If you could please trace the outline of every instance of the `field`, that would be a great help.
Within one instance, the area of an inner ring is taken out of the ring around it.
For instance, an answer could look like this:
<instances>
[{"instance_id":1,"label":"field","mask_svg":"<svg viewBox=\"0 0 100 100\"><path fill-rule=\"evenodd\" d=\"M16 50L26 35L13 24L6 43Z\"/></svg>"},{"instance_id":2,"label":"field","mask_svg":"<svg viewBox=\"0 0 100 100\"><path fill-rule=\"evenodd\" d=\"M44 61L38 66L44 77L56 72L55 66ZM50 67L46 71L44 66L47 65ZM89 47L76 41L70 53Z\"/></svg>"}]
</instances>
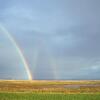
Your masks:
<instances>
[{"instance_id":1,"label":"field","mask_svg":"<svg viewBox=\"0 0 100 100\"><path fill-rule=\"evenodd\" d=\"M9 81L5 80L1 80L0 83L0 100L100 100L100 81L17 81L13 80Z\"/></svg>"},{"instance_id":2,"label":"field","mask_svg":"<svg viewBox=\"0 0 100 100\"><path fill-rule=\"evenodd\" d=\"M91 94L66 94L68 95L62 94L50 94L46 93L44 94L38 93L40 94L34 93L1 93L0 96L0 100L100 100L100 95L98 94L93 94L95 95Z\"/></svg>"}]
</instances>

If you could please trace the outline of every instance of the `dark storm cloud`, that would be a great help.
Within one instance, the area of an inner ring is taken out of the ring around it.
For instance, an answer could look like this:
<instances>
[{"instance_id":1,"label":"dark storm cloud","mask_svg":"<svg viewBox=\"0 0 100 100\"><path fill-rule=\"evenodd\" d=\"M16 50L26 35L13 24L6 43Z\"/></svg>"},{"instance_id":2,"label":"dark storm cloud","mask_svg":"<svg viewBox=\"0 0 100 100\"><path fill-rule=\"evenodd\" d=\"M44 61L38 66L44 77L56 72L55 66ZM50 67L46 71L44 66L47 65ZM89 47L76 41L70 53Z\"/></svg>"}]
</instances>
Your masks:
<instances>
[{"instance_id":1,"label":"dark storm cloud","mask_svg":"<svg viewBox=\"0 0 100 100\"><path fill-rule=\"evenodd\" d=\"M100 55L99 56L100 46L99 47L100 39L100 30L98 26L100 25L86 25L82 26L73 27L69 30L66 30L64 33L63 30L59 36L58 35L56 36L58 39L55 45L58 45L58 48L61 43L60 50L62 50L62 54L63 52L65 56L69 55L78 56L95 57L99 57ZM59 55L59 52L58 53Z\"/></svg>"}]
</instances>

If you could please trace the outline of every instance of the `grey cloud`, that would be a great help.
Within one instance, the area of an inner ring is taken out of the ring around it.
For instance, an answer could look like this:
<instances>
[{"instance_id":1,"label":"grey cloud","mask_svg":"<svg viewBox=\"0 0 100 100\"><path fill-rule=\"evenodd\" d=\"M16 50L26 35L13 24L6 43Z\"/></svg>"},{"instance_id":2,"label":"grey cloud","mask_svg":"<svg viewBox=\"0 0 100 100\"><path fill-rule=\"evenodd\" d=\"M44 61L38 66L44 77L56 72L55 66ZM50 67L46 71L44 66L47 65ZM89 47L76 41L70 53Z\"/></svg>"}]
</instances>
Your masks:
<instances>
[{"instance_id":1,"label":"grey cloud","mask_svg":"<svg viewBox=\"0 0 100 100\"><path fill-rule=\"evenodd\" d=\"M46 79L50 78L49 79L53 78L53 74L52 67L49 63L50 58L48 54L46 53L50 53L51 57L55 62L57 65L57 71L60 75L58 76L62 79L78 79L80 78L85 79L86 75L90 79L92 74L97 72L95 71L93 69L91 73L90 71L92 67L100 58L100 52L99 54L100 48L99 44L100 42L100 28L99 30L100 22L100 6L99 8L100 1L98 0L49 0L51 1L43 0L24 0L24 2L20 0L9 0L11 1L3 0L5 1L0 1L1 6L0 7L0 21L9 31L15 38L19 45L23 50L25 54L26 58L28 58L29 63L31 67L33 75L35 72L36 79L41 79L45 78ZM37 66L33 67L34 65L34 61L33 61L38 54L38 62ZM45 71L41 71L41 68L47 70ZM99 77L95 75L94 78L99 78ZM77 70L71 71L72 68ZM38 51L37 55L35 55L36 51ZM99 71L98 70L97 75L99 75ZM41 63L41 59L45 59L42 61ZM85 71L84 68L88 68ZM47 77L44 77L46 73ZM5 42L6 45L10 45L8 44ZM2 40L3 42L6 40ZM46 62L44 61L47 60ZM87 72L88 74L85 73Z\"/></svg>"}]
</instances>

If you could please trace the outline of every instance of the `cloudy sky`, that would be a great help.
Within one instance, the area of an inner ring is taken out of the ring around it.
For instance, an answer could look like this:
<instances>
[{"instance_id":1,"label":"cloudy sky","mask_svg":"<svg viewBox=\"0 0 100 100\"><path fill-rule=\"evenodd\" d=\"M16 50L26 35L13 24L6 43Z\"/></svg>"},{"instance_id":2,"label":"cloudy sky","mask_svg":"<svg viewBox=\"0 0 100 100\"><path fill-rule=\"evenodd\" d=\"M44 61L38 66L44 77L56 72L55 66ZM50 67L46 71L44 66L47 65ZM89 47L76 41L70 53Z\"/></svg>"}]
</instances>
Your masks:
<instances>
[{"instance_id":1,"label":"cloudy sky","mask_svg":"<svg viewBox=\"0 0 100 100\"><path fill-rule=\"evenodd\" d=\"M31 73L35 80L36 79L100 79L100 0L0 0L0 25L4 25L3 26L13 37L22 51L24 55L27 62L28 62ZM0 27L0 79L27 79L27 76L25 70L18 54L15 47L13 45L9 39L4 33Z\"/></svg>"}]
</instances>

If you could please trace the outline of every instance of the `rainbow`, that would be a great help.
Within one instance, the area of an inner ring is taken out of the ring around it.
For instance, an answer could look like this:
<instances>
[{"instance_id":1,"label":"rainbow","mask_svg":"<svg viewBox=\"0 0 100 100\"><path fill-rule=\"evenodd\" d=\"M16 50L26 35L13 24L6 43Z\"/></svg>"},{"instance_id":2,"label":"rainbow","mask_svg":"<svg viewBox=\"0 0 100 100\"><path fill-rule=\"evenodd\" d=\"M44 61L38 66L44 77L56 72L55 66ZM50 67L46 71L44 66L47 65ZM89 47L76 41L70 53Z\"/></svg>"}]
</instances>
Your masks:
<instances>
[{"instance_id":1,"label":"rainbow","mask_svg":"<svg viewBox=\"0 0 100 100\"><path fill-rule=\"evenodd\" d=\"M57 69L57 65L58 67L56 60L55 61L54 56L53 58L51 54L52 54L49 50L51 49L48 50L48 54L49 58L48 56L49 60L49 64L51 65L53 72L54 77L57 81L59 78L58 72Z\"/></svg>"},{"instance_id":2,"label":"rainbow","mask_svg":"<svg viewBox=\"0 0 100 100\"><path fill-rule=\"evenodd\" d=\"M22 52L22 51L13 37L4 26L0 24L0 28L3 32L8 38L12 43L16 49L17 53L18 53L23 64L27 73L28 79L31 80L32 80L32 77L31 72L29 68L28 64Z\"/></svg>"},{"instance_id":3,"label":"rainbow","mask_svg":"<svg viewBox=\"0 0 100 100\"><path fill-rule=\"evenodd\" d=\"M54 79L57 80L59 79L59 74L57 68L58 70L57 66L58 66L56 59L53 57L52 53L52 50L50 49L50 45L44 44L45 46L45 48L47 52L48 60L53 72ZM46 41L43 42L46 43Z\"/></svg>"}]
</instances>

